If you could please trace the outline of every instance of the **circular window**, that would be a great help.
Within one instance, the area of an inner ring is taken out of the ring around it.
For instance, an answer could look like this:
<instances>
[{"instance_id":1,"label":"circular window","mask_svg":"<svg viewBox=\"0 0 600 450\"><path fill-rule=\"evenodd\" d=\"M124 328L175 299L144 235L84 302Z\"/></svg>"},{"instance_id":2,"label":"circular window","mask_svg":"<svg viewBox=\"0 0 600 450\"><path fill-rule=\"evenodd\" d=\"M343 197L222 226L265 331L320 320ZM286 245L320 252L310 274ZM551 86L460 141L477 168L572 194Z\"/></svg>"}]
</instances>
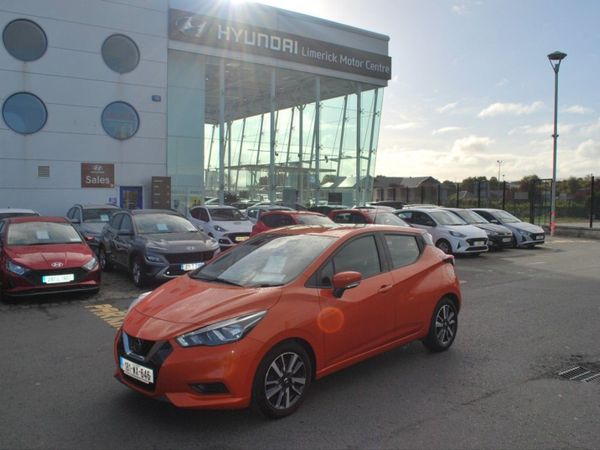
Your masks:
<instances>
[{"instance_id":1,"label":"circular window","mask_svg":"<svg viewBox=\"0 0 600 450\"><path fill-rule=\"evenodd\" d=\"M47 118L47 111L45 106L41 99L34 95L29 93L21 92L12 95L5 101L2 110L2 115L7 126L17 133L24 134L31 134L40 130L46 122Z\"/></svg>"},{"instance_id":2,"label":"circular window","mask_svg":"<svg viewBox=\"0 0 600 450\"><path fill-rule=\"evenodd\" d=\"M115 34L108 37L104 42L101 50L103 59L107 66L114 71L120 73L127 73L132 71L137 67L140 58L139 49L133 40L126 36L121 34Z\"/></svg>"},{"instance_id":3,"label":"circular window","mask_svg":"<svg viewBox=\"0 0 600 450\"><path fill-rule=\"evenodd\" d=\"M45 52L47 48L47 39L45 34L41 27L32 21L24 19L18 19L11 22L4 28L3 35L4 46L11 55L20 60L27 62L39 59Z\"/></svg>"},{"instance_id":4,"label":"circular window","mask_svg":"<svg viewBox=\"0 0 600 450\"><path fill-rule=\"evenodd\" d=\"M119 101L108 104L102 113L101 120L103 128L107 134L116 139L123 140L131 138L137 132L139 125L139 118L137 112L132 106L124 102Z\"/></svg>"}]
</instances>

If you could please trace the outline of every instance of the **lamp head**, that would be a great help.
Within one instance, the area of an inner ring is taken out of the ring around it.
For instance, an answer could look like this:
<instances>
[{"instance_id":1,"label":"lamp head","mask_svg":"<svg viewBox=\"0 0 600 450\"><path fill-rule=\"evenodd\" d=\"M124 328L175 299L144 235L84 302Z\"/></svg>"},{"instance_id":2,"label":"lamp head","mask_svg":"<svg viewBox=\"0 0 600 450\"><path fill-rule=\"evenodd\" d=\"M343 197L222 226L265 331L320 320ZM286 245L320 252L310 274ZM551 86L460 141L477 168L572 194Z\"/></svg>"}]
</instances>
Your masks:
<instances>
[{"instance_id":1,"label":"lamp head","mask_svg":"<svg viewBox=\"0 0 600 450\"><path fill-rule=\"evenodd\" d=\"M559 51L556 51L552 53L547 55L548 58L553 69L556 73L558 73L561 61L567 56L567 54Z\"/></svg>"}]
</instances>

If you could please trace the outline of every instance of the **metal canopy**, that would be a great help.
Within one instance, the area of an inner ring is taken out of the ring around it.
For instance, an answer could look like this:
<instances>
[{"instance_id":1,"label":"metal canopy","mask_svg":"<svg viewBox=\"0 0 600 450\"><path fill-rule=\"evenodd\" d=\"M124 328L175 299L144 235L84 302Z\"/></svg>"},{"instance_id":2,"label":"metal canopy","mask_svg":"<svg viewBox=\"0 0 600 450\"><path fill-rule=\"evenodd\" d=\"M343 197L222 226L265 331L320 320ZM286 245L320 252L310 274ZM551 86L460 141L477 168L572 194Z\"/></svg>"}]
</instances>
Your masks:
<instances>
[{"instance_id":1,"label":"metal canopy","mask_svg":"<svg viewBox=\"0 0 600 450\"><path fill-rule=\"evenodd\" d=\"M225 64L225 122L232 121L271 112L270 96L272 67L246 62L227 60ZM276 69L276 86L275 99L277 111L315 102L315 75L309 73L284 69ZM206 95L205 124L219 124L219 59L210 57L206 69ZM320 76L321 101L356 93L356 83L342 79ZM379 86L361 84L361 91L373 89Z\"/></svg>"}]
</instances>

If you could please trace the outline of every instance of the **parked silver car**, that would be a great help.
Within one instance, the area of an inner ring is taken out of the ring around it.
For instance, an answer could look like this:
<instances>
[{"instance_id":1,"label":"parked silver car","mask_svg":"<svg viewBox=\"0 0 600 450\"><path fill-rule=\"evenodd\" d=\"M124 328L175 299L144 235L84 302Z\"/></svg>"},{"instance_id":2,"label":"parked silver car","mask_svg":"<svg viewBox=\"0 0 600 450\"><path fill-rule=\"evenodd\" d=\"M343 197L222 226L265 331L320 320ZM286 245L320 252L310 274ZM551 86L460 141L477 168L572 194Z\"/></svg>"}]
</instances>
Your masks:
<instances>
[{"instance_id":1,"label":"parked silver car","mask_svg":"<svg viewBox=\"0 0 600 450\"><path fill-rule=\"evenodd\" d=\"M531 248L536 245L545 243L545 231L540 227L530 223L521 221L520 219L503 210L486 208L473 208L472 210L494 224L502 225L510 229L513 233L513 247L526 247Z\"/></svg>"},{"instance_id":2,"label":"parked silver car","mask_svg":"<svg viewBox=\"0 0 600 450\"><path fill-rule=\"evenodd\" d=\"M192 207L189 212L188 219L195 225L200 228L210 236L215 238L219 243L220 247L224 250L248 239L252 230L252 224L250 220L236 208L231 206L211 205Z\"/></svg>"},{"instance_id":3,"label":"parked silver car","mask_svg":"<svg viewBox=\"0 0 600 450\"><path fill-rule=\"evenodd\" d=\"M488 241L488 247L500 250L512 246L513 234L511 230L501 225L491 223L483 217L472 210L459 208L443 208L457 215L467 223L483 230L487 233Z\"/></svg>"},{"instance_id":4,"label":"parked silver car","mask_svg":"<svg viewBox=\"0 0 600 450\"><path fill-rule=\"evenodd\" d=\"M433 239L435 246L448 254L479 254L488 251L487 238L486 232L472 225L468 225L463 219L448 211L437 208L416 208L398 210L393 213L414 227L423 229L430 233Z\"/></svg>"}]
</instances>

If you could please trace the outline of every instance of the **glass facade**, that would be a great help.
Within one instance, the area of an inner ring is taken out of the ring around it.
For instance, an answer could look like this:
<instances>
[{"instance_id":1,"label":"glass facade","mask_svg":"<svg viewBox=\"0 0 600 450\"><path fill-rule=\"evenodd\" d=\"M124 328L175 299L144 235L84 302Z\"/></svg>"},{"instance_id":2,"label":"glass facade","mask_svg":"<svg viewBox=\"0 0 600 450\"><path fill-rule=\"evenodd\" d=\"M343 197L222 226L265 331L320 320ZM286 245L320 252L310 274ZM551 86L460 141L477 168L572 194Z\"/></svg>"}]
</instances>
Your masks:
<instances>
[{"instance_id":1,"label":"glass facade","mask_svg":"<svg viewBox=\"0 0 600 450\"><path fill-rule=\"evenodd\" d=\"M18 133L23 134L32 134L38 132L45 125L47 118L47 111L43 101L33 94L25 92L22 92L11 95L5 102L2 109L2 115L5 122L9 128Z\"/></svg>"}]
</instances>

